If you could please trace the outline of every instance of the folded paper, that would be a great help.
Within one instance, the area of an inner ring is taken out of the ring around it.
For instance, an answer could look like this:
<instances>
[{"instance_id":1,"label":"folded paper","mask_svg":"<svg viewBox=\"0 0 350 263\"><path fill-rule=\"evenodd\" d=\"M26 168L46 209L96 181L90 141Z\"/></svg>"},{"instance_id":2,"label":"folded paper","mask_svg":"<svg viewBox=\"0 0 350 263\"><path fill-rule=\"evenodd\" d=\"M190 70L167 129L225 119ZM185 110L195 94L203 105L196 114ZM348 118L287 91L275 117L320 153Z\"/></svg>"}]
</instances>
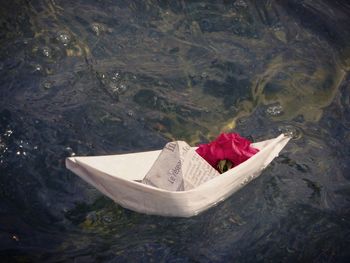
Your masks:
<instances>
[{"instance_id":1,"label":"folded paper","mask_svg":"<svg viewBox=\"0 0 350 263\"><path fill-rule=\"evenodd\" d=\"M285 146L288 142L290 138L282 134L276 138L255 143L251 145L260 151L246 161L238 165L224 173L209 180L189 190L179 191L167 190L142 183L142 181L150 170L161 153L161 150L155 151L116 155L88 157L71 157L66 159L66 167L120 205L131 210L143 213L165 216L186 217L194 216L204 211L227 198L247 184L252 180L260 175L264 168L269 165ZM194 151L197 148L191 147Z\"/></svg>"},{"instance_id":2,"label":"folded paper","mask_svg":"<svg viewBox=\"0 0 350 263\"><path fill-rule=\"evenodd\" d=\"M217 171L192 148L184 141L177 141L173 142L167 143L148 173L146 175L142 182L146 184L167 190L174 191L185 191L197 187L201 184L215 177L220 175Z\"/></svg>"}]
</instances>

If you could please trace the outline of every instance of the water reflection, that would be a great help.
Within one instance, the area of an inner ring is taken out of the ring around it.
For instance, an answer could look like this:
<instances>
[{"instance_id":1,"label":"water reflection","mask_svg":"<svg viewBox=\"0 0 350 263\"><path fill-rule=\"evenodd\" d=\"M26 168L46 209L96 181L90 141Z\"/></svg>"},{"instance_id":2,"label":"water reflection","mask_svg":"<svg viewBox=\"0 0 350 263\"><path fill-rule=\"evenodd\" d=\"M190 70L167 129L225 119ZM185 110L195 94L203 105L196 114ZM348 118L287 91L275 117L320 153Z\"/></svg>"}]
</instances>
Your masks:
<instances>
[{"instance_id":1,"label":"water reflection","mask_svg":"<svg viewBox=\"0 0 350 263\"><path fill-rule=\"evenodd\" d=\"M0 11L1 44L0 58L0 228L4 234L0 236L0 255L8 261L128 261L135 258L158 261L252 262L261 261L345 261L349 256L346 248L349 229L349 138L349 30L350 8L346 1L225 1L221 3L162 1L92 1L36 0L31 2L5 1ZM210 140L220 132L234 130L257 141L272 137L282 132L294 137L286 150L261 176L229 199L206 212L190 219L163 218L138 214L124 209L105 198L64 168L64 157L76 155L93 155L140 151L161 148L169 139L181 139L193 144Z\"/></svg>"}]
</instances>

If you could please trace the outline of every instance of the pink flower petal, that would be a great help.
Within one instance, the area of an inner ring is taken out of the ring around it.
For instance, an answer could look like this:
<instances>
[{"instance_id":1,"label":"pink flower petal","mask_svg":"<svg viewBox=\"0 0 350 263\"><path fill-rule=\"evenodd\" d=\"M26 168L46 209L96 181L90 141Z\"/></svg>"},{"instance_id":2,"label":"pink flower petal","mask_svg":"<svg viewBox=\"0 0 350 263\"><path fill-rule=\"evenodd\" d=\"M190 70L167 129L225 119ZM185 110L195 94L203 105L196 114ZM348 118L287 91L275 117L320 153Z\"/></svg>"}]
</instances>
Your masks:
<instances>
[{"instance_id":1,"label":"pink flower petal","mask_svg":"<svg viewBox=\"0 0 350 263\"><path fill-rule=\"evenodd\" d=\"M258 152L259 150L254 148L250 146L251 142L245 138L236 133L221 133L213 142L206 144L199 145L198 149L195 151L201 156L209 163L215 168L220 160L229 160L236 166L245 161Z\"/></svg>"}]
</instances>

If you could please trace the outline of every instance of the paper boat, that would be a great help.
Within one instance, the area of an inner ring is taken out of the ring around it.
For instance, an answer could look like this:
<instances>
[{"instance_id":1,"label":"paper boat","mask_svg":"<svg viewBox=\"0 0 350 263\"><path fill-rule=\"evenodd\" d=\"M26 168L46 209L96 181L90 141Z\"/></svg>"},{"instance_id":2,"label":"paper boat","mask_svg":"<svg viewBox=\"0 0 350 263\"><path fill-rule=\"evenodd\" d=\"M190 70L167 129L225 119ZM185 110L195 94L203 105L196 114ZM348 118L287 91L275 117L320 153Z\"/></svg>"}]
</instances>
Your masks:
<instances>
[{"instance_id":1,"label":"paper boat","mask_svg":"<svg viewBox=\"0 0 350 263\"><path fill-rule=\"evenodd\" d=\"M222 174L208 181L193 189L186 191L169 191L143 184L140 182L144 177L162 150L116 155L89 157L71 157L66 159L66 167L107 196L123 207L142 213L165 216L182 217L190 217L198 214L224 200L261 174L262 170L275 158L288 142L290 138L282 134L276 138L252 144L252 146L258 148L260 151L245 162Z\"/></svg>"}]
</instances>

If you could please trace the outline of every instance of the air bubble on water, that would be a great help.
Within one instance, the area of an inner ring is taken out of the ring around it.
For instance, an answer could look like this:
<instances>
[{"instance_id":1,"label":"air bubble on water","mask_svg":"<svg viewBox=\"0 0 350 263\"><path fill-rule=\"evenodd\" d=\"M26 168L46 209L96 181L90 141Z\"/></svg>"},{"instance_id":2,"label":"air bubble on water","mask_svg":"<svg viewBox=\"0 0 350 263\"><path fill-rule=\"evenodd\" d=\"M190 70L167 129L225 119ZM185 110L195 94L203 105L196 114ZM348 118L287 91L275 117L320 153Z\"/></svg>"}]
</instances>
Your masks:
<instances>
[{"instance_id":1,"label":"air bubble on water","mask_svg":"<svg viewBox=\"0 0 350 263\"><path fill-rule=\"evenodd\" d=\"M76 155L72 148L68 146L65 148L65 151L71 156L75 156Z\"/></svg>"},{"instance_id":2,"label":"air bubble on water","mask_svg":"<svg viewBox=\"0 0 350 263\"><path fill-rule=\"evenodd\" d=\"M71 35L66 31L59 31L57 34L57 40L63 44L65 46L67 46L71 41Z\"/></svg>"},{"instance_id":3,"label":"air bubble on water","mask_svg":"<svg viewBox=\"0 0 350 263\"><path fill-rule=\"evenodd\" d=\"M120 84L118 88L117 92L120 94L124 93L127 89L127 86L124 84Z\"/></svg>"},{"instance_id":4,"label":"air bubble on water","mask_svg":"<svg viewBox=\"0 0 350 263\"><path fill-rule=\"evenodd\" d=\"M109 215L105 215L102 217L104 222L107 223L111 223L113 220L113 218Z\"/></svg>"},{"instance_id":5,"label":"air bubble on water","mask_svg":"<svg viewBox=\"0 0 350 263\"><path fill-rule=\"evenodd\" d=\"M9 137L13 134L13 130L9 129L7 129L4 134L4 136Z\"/></svg>"},{"instance_id":6,"label":"air bubble on water","mask_svg":"<svg viewBox=\"0 0 350 263\"><path fill-rule=\"evenodd\" d=\"M93 23L91 26L92 31L95 33L97 34L95 35L99 35L100 31L99 25L97 23Z\"/></svg>"},{"instance_id":7,"label":"air bubble on water","mask_svg":"<svg viewBox=\"0 0 350 263\"><path fill-rule=\"evenodd\" d=\"M282 105L278 104L277 104L269 106L266 110L266 113L271 116L278 116L282 114L283 113L283 109Z\"/></svg>"},{"instance_id":8,"label":"air bubble on water","mask_svg":"<svg viewBox=\"0 0 350 263\"><path fill-rule=\"evenodd\" d=\"M41 72L43 69L43 67L39 64L35 64L34 67L34 72Z\"/></svg>"},{"instance_id":9,"label":"air bubble on water","mask_svg":"<svg viewBox=\"0 0 350 263\"><path fill-rule=\"evenodd\" d=\"M45 89L50 89L52 87L52 83L48 81L44 81L42 84L42 87Z\"/></svg>"},{"instance_id":10,"label":"air bubble on water","mask_svg":"<svg viewBox=\"0 0 350 263\"><path fill-rule=\"evenodd\" d=\"M109 86L112 92L117 94L121 94L125 92L127 88L126 87L126 86L122 84L120 85L114 83L110 83Z\"/></svg>"},{"instance_id":11,"label":"air bubble on water","mask_svg":"<svg viewBox=\"0 0 350 263\"><path fill-rule=\"evenodd\" d=\"M105 27L101 24L97 23L92 23L91 26L92 31L98 36L103 32L105 31Z\"/></svg>"},{"instance_id":12,"label":"air bubble on water","mask_svg":"<svg viewBox=\"0 0 350 263\"><path fill-rule=\"evenodd\" d=\"M206 72L202 72L201 75L202 78L207 78L208 77L208 73Z\"/></svg>"},{"instance_id":13,"label":"air bubble on water","mask_svg":"<svg viewBox=\"0 0 350 263\"><path fill-rule=\"evenodd\" d=\"M16 235L12 235L11 237L14 241L19 242L20 240L18 236Z\"/></svg>"},{"instance_id":14,"label":"air bubble on water","mask_svg":"<svg viewBox=\"0 0 350 263\"><path fill-rule=\"evenodd\" d=\"M120 78L120 73L118 72L114 72L116 73L112 74L112 78L111 76L112 81L118 81Z\"/></svg>"},{"instance_id":15,"label":"air bubble on water","mask_svg":"<svg viewBox=\"0 0 350 263\"><path fill-rule=\"evenodd\" d=\"M292 125L286 125L278 127L278 131L291 138L295 140L298 139L300 139L302 137L302 133L300 129Z\"/></svg>"},{"instance_id":16,"label":"air bubble on water","mask_svg":"<svg viewBox=\"0 0 350 263\"><path fill-rule=\"evenodd\" d=\"M243 0L239 0L235 2L234 5L234 6L239 7L247 8L246 7L248 6L246 2Z\"/></svg>"},{"instance_id":17,"label":"air bubble on water","mask_svg":"<svg viewBox=\"0 0 350 263\"><path fill-rule=\"evenodd\" d=\"M46 57L51 57L52 53L51 48L50 48L46 46L42 48L42 54Z\"/></svg>"},{"instance_id":18,"label":"air bubble on water","mask_svg":"<svg viewBox=\"0 0 350 263\"><path fill-rule=\"evenodd\" d=\"M112 91L113 93L117 93L118 92L118 88L117 84L113 83L111 83L110 82L109 87Z\"/></svg>"}]
</instances>

